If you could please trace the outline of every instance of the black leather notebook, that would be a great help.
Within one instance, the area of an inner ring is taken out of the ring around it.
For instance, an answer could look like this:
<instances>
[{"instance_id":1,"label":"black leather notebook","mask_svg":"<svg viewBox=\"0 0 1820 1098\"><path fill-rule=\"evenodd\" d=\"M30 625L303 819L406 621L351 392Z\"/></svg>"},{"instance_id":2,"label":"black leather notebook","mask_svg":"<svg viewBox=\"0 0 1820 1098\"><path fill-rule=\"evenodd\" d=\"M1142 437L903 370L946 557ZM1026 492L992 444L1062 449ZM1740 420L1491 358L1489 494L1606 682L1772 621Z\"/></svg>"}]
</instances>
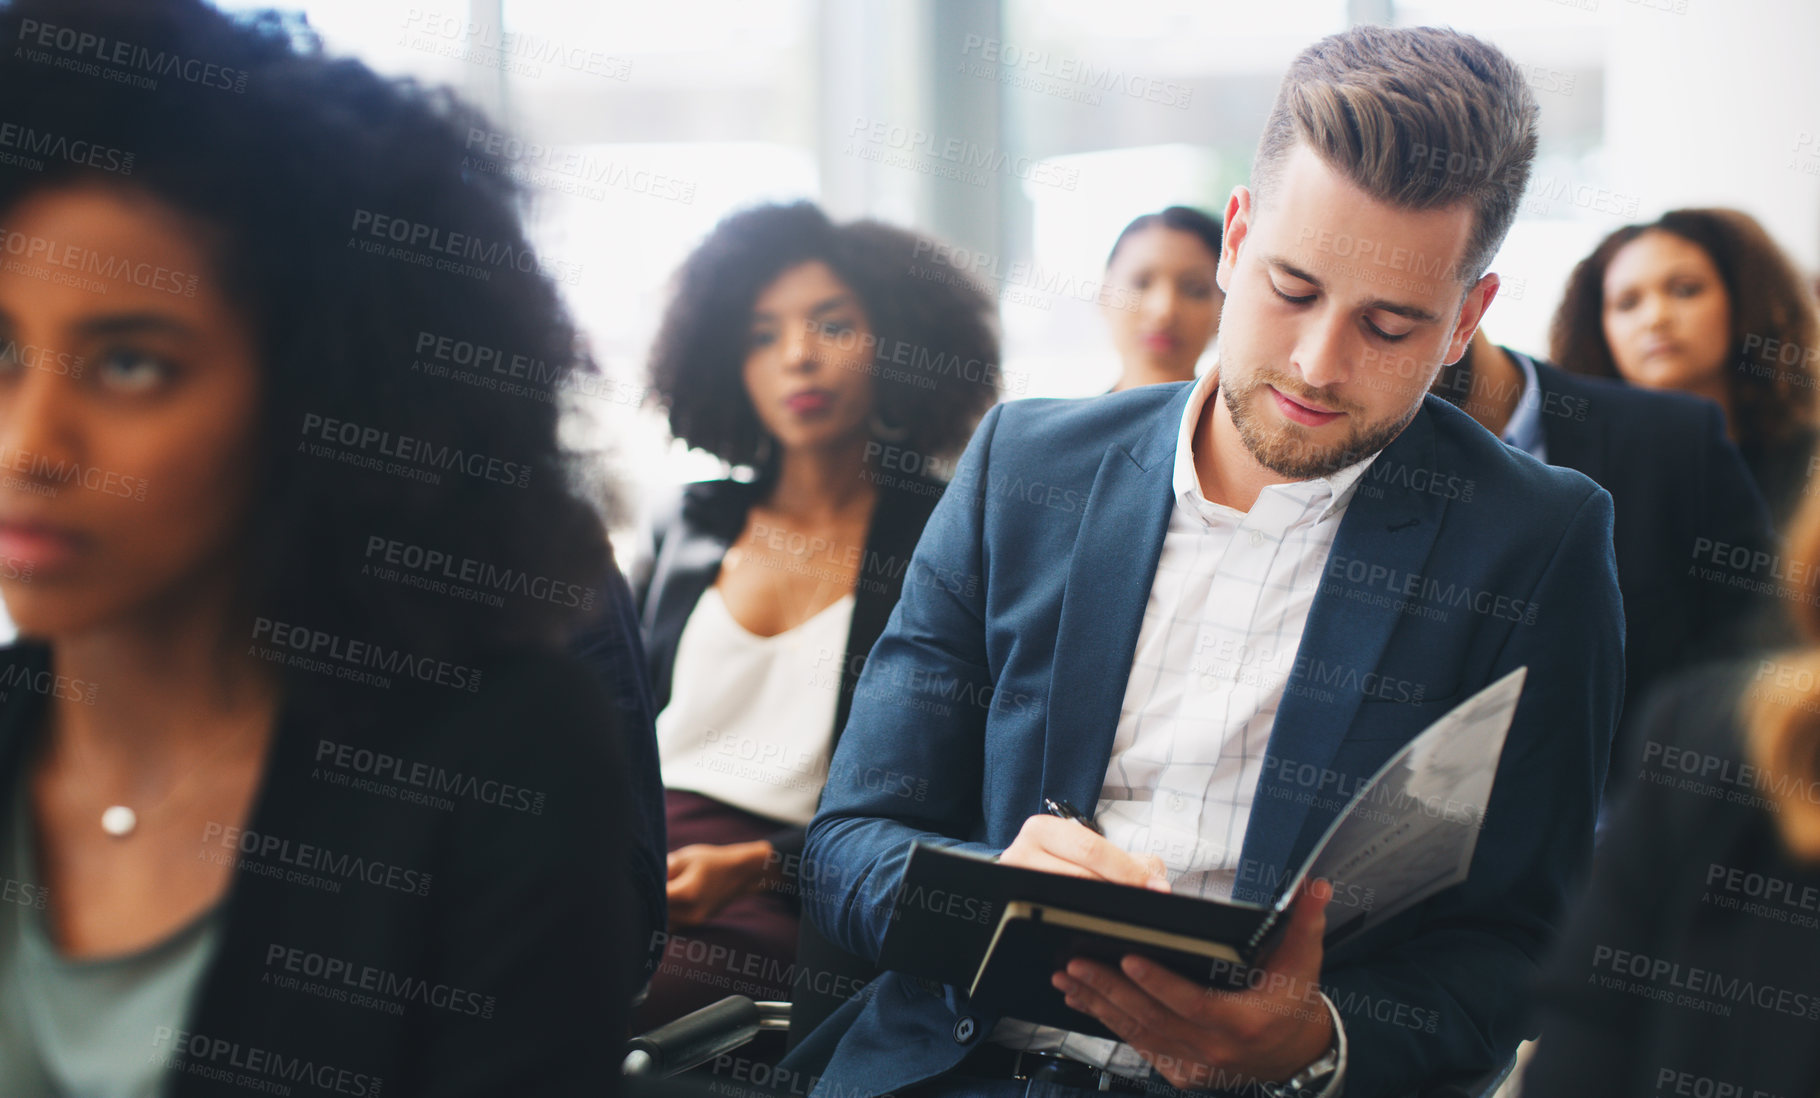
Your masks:
<instances>
[{"instance_id":1,"label":"black leather notebook","mask_svg":"<svg viewBox=\"0 0 1820 1098\"><path fill-rule=\"evenodd\" d=\"M975 1007L983 1012L1061 1026L1082 1033L1111 1036L1090 1017L1069 1009L1049 978L1072 957L1088 956L1116 964L1124 954L1139 953L1205 984L1243 976L1250 963L1271 949L1284 920L1278 906L1204 899L1019 868L933 844L919 843L913 850L879 960L881 967L968 989Z\"/></svg>"},{"instance_id":2,"label":"black leather notebook","mask_svg":"<svg viewBox=\"0 0 1820 1098\"><path fill-rule=\"evenodd\" d=\"M1141 925L1018 901L1007 907L970 990L971 1005L986 1015L1007 1016L1096 1036L1115 1036L1097 1022L1067 1006L1063 994L1050 984L1051 976L1074 958L1086 957L1117 968L1122 957L1137 953L1205 986L1242 988L1248 955L1235 946L1186 935L1172 934Z\"/></svg>"}]
</instances>

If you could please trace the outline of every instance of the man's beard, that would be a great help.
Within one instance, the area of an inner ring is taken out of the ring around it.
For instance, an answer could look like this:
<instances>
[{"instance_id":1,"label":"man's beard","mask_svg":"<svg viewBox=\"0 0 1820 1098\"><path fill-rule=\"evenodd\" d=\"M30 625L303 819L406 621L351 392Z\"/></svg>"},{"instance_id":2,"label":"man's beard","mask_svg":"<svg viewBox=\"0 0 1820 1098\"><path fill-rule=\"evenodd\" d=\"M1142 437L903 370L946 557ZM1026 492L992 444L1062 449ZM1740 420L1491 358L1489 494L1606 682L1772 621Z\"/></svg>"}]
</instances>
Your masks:
<instances>
[{"instance_id":1,"label":"man's beard","mask_svg":"<svg viewBox=\"0 0 1820 1098\"><path fill-rule=\"evenodd\" d=\"M1302 480L1327 476L1383 450L1412 421L1422 405L1419 398L1398 420L1362 424L1358 405L1320 392L1310 392L1289 378L1258 371L1242 384L1228 387L1224 372L1219 382L1228 413L1247 451L1262 466L1279 475ZM1263 390L1267 383L1292 399L1305 397L1309 403L1346 414L1352 429L1344 441L1324 446L1314 444L1309 437L1313 430L1290 421L1273 430L1255 402L1275 399Z\"/></svg>"}]
</instances>

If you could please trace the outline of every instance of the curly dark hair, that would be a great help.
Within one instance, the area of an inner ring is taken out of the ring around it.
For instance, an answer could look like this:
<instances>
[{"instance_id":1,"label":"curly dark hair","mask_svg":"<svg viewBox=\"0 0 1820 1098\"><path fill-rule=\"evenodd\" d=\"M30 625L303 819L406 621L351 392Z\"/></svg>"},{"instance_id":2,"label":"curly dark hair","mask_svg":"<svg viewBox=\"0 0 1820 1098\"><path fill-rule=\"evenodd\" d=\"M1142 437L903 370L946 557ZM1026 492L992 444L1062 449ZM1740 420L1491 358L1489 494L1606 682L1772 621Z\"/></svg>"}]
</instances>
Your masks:
<instances>
[{"instance_id":1,"label":"curly dark hair","mask_svg":"<svg viewBox=\"0 0 1820 1098\"><path fill-rule=\"evenodd\" d=\"M146 194L187 218L214 264L205 274L253 324L261 374L259 481L245 527L243 604L249 614L397 647L410 656L469 662L524 646L551 650L565 643L611 563L599 507L582 497L577 459L557 442L561 400L587 369L554 285L527 245L514 182L469 153L469 136L489 123L450 93L380 76L356 61L329 57L307 23L271 12L233 19L197 0L19 0L0 9L0 96L12 122L34 133L130 152L130 174L92 155L0 168L0 214L45 189L99 185ZM344 421L421 443L441 472L433 484L299 452L312 417ZM418 587L364 576L376 540L413 547L404 558L439 552L447 561ZM418 368L457 346L490 350L521 367L510 394L490 387L487 368L451 365L445 377ZM433 589L472 565L463 580L490 597L474 602ZM293 671L286 685L306 688L325 676Z\"/></svg>"},{"instance_id":2,"label":"curly dark hair","mask_svg":"<svg viewBox=\"0 0 1820 1098\"><path fill-rule=\"evenodd\" d=\"M742 381L751 311L760 293L785 270L806 262L821 260L857 295L876 339L874 397L878 417L893 428L893 442L931 457L953 455L963 447L979 419L999 398L999 370L994 298L978 283L958 270L925 262L932 249L930 239L880 222L863 220L837 226L812 202L758 206L726 216L682 265L650 357L651 386L657 403L668 411L671 434L732 464L756 467L762 479L771 469L760 467L762 427Z\"/></svg>"},{"instance_id":3,"label":"curly dark hair","mask_svg":"<svg viewBox=\"0 0 1820 1098\"><path fill-rule=\"evenodd\" d=\"M1603 328L1604 278L1611 261L1622 248L1648 231L1671 233L1702 249L1714 263L1732 306L1727 380L1739 440L1753 444L1778 444L1799 436L1814 420L1816 376L1811 359L1820 353L1814 298L1807 283L1784 252L1753 217L1731 208L1674 209L1651 223L1629 225L1612 232L1574 268L1550 327L1550 356L1556 364L1572 372L1621 379ZM1789 346L1797 349L1795 363L1785 361Z\"/></svg>"}]
</instances>

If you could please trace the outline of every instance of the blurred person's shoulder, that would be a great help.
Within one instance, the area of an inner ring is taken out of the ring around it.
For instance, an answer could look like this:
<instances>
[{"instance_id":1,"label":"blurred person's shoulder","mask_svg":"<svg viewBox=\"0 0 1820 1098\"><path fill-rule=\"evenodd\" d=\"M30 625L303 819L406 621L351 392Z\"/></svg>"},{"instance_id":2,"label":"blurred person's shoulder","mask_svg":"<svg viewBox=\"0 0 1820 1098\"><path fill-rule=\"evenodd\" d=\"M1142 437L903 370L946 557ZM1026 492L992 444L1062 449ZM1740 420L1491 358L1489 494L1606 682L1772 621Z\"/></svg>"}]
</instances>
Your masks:
<instances>
[{"instance_id":1,"label":"blurred person's shoulder","mask_svg":"<svg viewBox=\"0 0 1820 1098\"><path fill-rule=\"evenodd\" d=\"M1687 667L1664 679L1635 703L1638 707L1636 756L1628 759L1613 759L1611 764L1639 767L1639 776L1658 785L1719 782L1748 784L1753 772L1743 769L1748 752L1745 733L1746 708L1776 688L1777 668L1789 667L1791 676L1800 674L1795 666L1766 653L1761 657L1719 660ZM1812 704L1820 709L1820 693Z\"/></svg>"},{"instance_id":2,"label":"blurred person's shoulder","mask_svg":"<svg viewBox=\"0 0 1820 1098\"><path fill-rule=\"evenodd\" d=\"M1431 393L1425 397L1421 412L1434 426L1436 475L1457 478L1471 487L1470 499L1491 500L1520 507L1526 518L1562 522L1573 517L1591 496L1604 492L1597 483L1577 470L1548 464L1494 436L1462 410ZM1381 478L1388 474L1382 469L1372 474ZM1454 498L1465 498L1465 488Z\"/></svg>"},{"instance_id":3,"label":"blurred person's shoulder","mask_svg":"<svg viewBox=\"0 0 1820 1098\"><path fill-rule=\"evenodd\" d=\"M1754 762L1749 746L1748 713L1754 703L1778 698L1820 711L1820 697L1809 680L1805 691L1777 685L1780 674L1799 679L1801 664L1767 654L1760 658L1714 662L1686 669L1652 690L1640 703L1638 743L1630 759L1612 759L1612 770L1628 766L1636 779L1620 798L1611 829L1614 837L1621 831L1627 836L1617 844L1625 855L1646 864L1685 866L1709 858L1734 864L1777 865L1792 874L1813 871L1797 867L1778 836L1778 817L1790 795L1814 801L1815 775L1782 771Z\"/></svg>"},{"instance_id":4,"label":"blurred person's shoulder","mask_svg":"<svg viewBox=\"0 0 1820 1098\"><path fill-rule=\"evenodd\" d=\"M1739 658L1713 661L1686 668L1650 691L1641 702L1643 716L1659 731L1664 741L1683 746L1717 747L1730 744L1739 752L1743 751L1741 708L1756 694L1766 667L1772 669L1780 663L1768 652L1761 658Z\"/></svg>"},{"instance_id":5,"label":"blurred person's shoulder","mask_svg":"<svg viewBox=\"0 0 1820 1098\"><path fill-rule=\"evenodd\" d=\"M1692 439L1715 428L1723 432L1722 413L1713 401L1687 392L1641 388L1618 379L1571 373L1544 360L1532 358L1542 387L1557 396L1541 412L1571 424L1621 428L1628 434L1656 440L1667 449L1685 450Z\"/></svg>"},{"instance_id":6,"label":"blurred person's shoulder","mask_svg":"<svg viewBox=\"0 0 1820 1098\"><path fill-rule=\"evenodd\" d=\"M305 740L314 763L403 782L413 791L446 798L458 813L506 805L540 818L547 811L563 820L627 780L620 725L628 719L584 663L565 653L528 647L460 661L422 658L387 667L388 686L353 682L328 686L289 716L293 732Z\"/></svg>"},{"instance_id":7,"label":"blurred person's shoulder","mask_svg":"<svg viewBox=\"0 0 1820 1098\"><path fill-rule=\"evenodd\" d=\"M469 756L508 760L515 766L539 768L558 775L565 765L586 761L607 762L614 756L600 752L601 744L615 739L608 727L618 710L584 663L566 653L525 649L475 661L475 667L437 667L437 679L412 683L391 705L392 712L413 714L416 737L439 740Z\"/></svg>"}]
</instances>

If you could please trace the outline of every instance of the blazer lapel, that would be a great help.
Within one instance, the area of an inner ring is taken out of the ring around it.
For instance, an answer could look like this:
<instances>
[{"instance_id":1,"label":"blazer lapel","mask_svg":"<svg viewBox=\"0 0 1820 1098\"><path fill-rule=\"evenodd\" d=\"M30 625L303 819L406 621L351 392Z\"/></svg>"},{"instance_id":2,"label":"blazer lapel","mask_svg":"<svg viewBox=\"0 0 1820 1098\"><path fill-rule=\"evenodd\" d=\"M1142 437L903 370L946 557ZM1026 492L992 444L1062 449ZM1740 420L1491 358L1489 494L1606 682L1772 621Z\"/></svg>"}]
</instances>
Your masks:
<instances>
[{"instance_id":1,"label":"blazer lapel","mask_svg":"<svg viewBox=\"0 0 1820 1098\"><path fill-rule=\"evenodd\" d=\"M1186 384L1155 418L1149 431L1131 447L1115 442L1105 451L1087 501L1069 568L1053 660L1045 727L1043 783L1039 796L1065 798L1091 814L1104 781L1131 664L1174 500L1173 465L1180 422L1195 385Z\"/></svg>"},{"instance_id":2,"label":"blazer lapel","mask_svg":"<svg viewBox=\"0 0 1820 1098\"><path fill-rule=\"evenodd\" d=\"M1347 597L1351 585L1324 572L1298 648L1296 664L1273 725L1266 755L1284 765L1266 766L1257 788L1242 850L1242 868L1233 898L1265 903L1275 898L1287 874L1311 806L1298 800L1310 790L1291 781L1288 775L1311 766L1324 771L1350 728L1363 696L1361 692L1320 690L1308 683L1314 672L1337 667L1356 669L1360 675L1377 667L1391 635L1403 614L1393 606ZM1405 575L1421 572L1440 527L1445 507L1442 496L1413 489L1414 477L1393 475L1400 467L1430 476L1437 470L1432 415L1425 407L1368 469L1343 518L1330 556L1367 561Z\"/></svg>"},{"instance_id":3,"label":"blazer lapel","mask_svg":"<svg viewBox=\"0 0 1820 1098\"><path fill-rule=\"evenodd\" d=\"M652 684L655 712L663 710L670 700L674 659L683 629L703 594L715 583L724 557L742 529L756 495L753 485L728 481L684 488L684 504L673 529L666 533L652 571L640 625Z\"/></svg>"}]
</instances>

